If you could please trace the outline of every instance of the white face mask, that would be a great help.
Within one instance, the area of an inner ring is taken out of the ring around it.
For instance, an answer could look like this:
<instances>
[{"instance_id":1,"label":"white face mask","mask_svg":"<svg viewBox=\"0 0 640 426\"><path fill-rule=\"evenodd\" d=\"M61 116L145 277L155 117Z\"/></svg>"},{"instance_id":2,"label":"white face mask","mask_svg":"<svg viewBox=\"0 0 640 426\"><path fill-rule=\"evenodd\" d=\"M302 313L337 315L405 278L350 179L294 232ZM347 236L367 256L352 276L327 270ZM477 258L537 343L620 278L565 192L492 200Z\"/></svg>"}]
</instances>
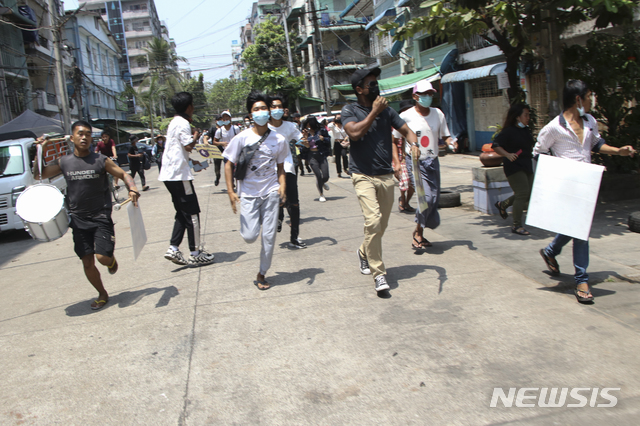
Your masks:
<instances>
[{"instance_id":1,"label":"white face mask","mask_svg":"<svg viewBox=\"0 0 640 426\"><path fill-rule=\"evenodd\" d=\"M586 113L585 110L584 105L583 107L582 102L583 101L579 100L580 105L577 109L580 116L583 117L584 117Z\"/></svg>"},{"instance_id":2,"label":"white face mask","mask_svg":"<svg viewBox=\"0 0 640 426\"><path fill-rule=\"evenodd\" d=\"M522 123L523 122L518 121L517 124L520 128L524 128L527 126Z\"/></svg>"}]
</instances>

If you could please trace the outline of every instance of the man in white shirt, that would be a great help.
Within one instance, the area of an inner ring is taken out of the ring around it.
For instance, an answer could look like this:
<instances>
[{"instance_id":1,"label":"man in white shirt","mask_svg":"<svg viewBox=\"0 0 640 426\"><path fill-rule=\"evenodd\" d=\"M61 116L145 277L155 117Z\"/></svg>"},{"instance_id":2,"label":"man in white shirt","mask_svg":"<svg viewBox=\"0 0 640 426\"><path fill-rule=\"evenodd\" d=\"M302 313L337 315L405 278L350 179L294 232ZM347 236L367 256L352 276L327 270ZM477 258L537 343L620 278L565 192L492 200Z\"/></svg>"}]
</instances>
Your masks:
<instances>
[{"instance_id":1,"label":"man in white shirt","mask_svg":"<svg viewBox=\"0 0 640 426\"><path fill-rule=\"evenodd\" d=\"M290 219L291 229L289 247L293 249L303 249L307 247L305 243L299 239L300 212L297 179L297 167L296 144L303 139L303 135L293 122L285 121L283 113L286 109L286 99L282 94L277 94L269 97L271 118L269 124L269 129L283 136L289 149L289 152L284 162L285 177L286 185L286 204L279 207L278 222L277 232L280 232L284 218L284 207L286 206Z\"/></svg>"},{"instance_id":2,"label":"man in white shirt","mask_svg":"<svg viewBox=\"0 0 640 426\"><path fill-rule=\"evenodd\" d=\"M185 92L179 92L172 98L171 103L177 114L170 123L167 132L167 140L162 159L163 166L157 179L163 182L171 194L173 204L176 211L174 226L169 248L163 257L179 265L199 266L212 263L215 256L203 250L200 241L200 222L199 218L200 208L193 184L193 177L189 164L189 154L193 149L199 138L200 134L197 130L192 134L190 122L194 111L192 94ZM179 246L183 239L185 230L187 231L190 253L189 260L186 260L180 251ZM200 164L194 160L193 164Z\"/></svg>"},{"instance_id":3,"label":"man in white shirt","mask_svg":"<svg viewBox=\"0 0 640 426\"><path fill-rule=\"evenodd\" d=\"M223 153L223 157L228 161L225 165L225 175L228 193L234 215L237 210L236 203L240 201L241 234L244 240L249 243L255 242L262 226L262 245L260 259L260 267L255 283L259 290L266 290L270 288L265 276L271 264L277 231L278 206L286 200L285 192L286 188L284 162L289 152L289 148L284 137L276 132L269 130L268 123L270 117L269 98L263 93L252 90L247 99L247 110L252 115L254 126L245 130L233 138ZM238 195L233 189L233 167L238 161L243 148L260 143L247 166L245 176L237 181Z\"/></svg>"},{"instance_id":4,"label":"man in white shirt","mask_svg":"<svg viewBox=\"0 0 640 426\"><path fill-rule=\"evenodd\" d=\"M635 152L634 148L629 145L619 148L608 146L600 136L598 129L598 124L594 117L589 114L592 103L592 93L585 83L579 80L568 80L563 90L563 103L565 110L545 126L540 132L533 150L534 155L553 153L556 157L591 163L591 151L604 154L627 156L633 156ZM593 296L589 288L587 269L589 261L589 242L573 238L573 258L575 270L574 278L576 285L574 292L579 303L593 303ZM539 251L552 274L559 274L559 266L555 258L560 254L562 249L572 238L558 233L553 241L546 247Z\"/></svg>"},{"instance_id":5,"label":"man in white shirt","mask_svg":"<svg viewBox=\"0 0 640 426\"><path fill-rule=\"evenodd\" d=\"M227 110L221 113L217 118L217 125L219 126L217 129L211 128L208 135L206 135L204 141L217 146L221 153L223 153L226 147L233 137L234 137L241 132L239 127L231 123L231 113ZM215 173L216 175L215 186L219 185L221 174L221 169L222 159L214 159Z\"/></svg>"},{"instance_id":6,"label":"man in white shirt","mask_svg":"<svg viewBox=\"0 0 640 426\"><path fill-rule=\"evenodd\" d=\"M349 139L342 125L341 115L337 114L333 122L329 124L330 130L330 134L333 145L333 152L335 157L336 169L338 177L342 177L341 173L344 167L345 173L349 174L348 169L348 149Z\"/></svg>"},{"instance_id":7,"label":"man in white shirt","mask_svg":"<svg viewBox=\"0 0 640 426\"><path fill-rule=\"evenodd\" d=\"M416 105L399 115L417 136L420 151L419 164L420 169L418 174L422 180L429 206L426 211L416 211L415 221L417 225L413 233L412 249L417 250L423 250L432 244L423 237L423 228L435 229L440 223L438 207L440 192L440 169L438 156L439 148L438 143L440 139L444 139L447 145L453 144L455 146L456 142L451 138L445 117L441 110L430 107L436 91L428 80L422 80L414 86L413 95ZM404 153L407 155L406 166L412 184L415 188L413 166L410 148Z\"/></svg>"}]
</instances>

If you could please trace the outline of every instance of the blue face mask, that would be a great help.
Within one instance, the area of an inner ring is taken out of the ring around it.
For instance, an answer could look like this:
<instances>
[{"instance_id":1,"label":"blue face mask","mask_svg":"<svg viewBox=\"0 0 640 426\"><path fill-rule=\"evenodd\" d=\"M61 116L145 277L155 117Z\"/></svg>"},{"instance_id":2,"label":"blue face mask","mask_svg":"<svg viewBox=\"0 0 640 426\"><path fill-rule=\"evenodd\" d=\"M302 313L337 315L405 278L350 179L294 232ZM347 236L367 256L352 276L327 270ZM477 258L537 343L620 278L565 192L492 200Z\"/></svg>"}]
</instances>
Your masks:
<instances>
[{"instance_id":1,"label":"blue face mask","mask_svg":"<svg viewBox=\"0 0 640 426\"><path fill-rule=\"evenodd\" d=\"M230 121L228 120L223 120L225 121L221 121L221 125L225 126L230 124Z\"/></svg>"},{"instance_id":2,"label":"blue face mask","mask_svg":"<svg viewBox=\"0 0 640 426\"><path fill-rule=\"evenodd\" d=\"M520 128L524 128L527 126L525 125L521 122L518 121L517 124Z\"/></svg>"},{"instance_id":3,"label":"blue face mask","mask_svg":"<svg viewBox=\"0 0 640 426\"><path fill-rule=\"evenodd\" d=\"M419 99L418 102L421 106L425 108L429 108L430 107L432 103L433 97L432 95L419 95Z\"/></svg>"},{"instance_id":4,"label":"blue face mask","mask_svg":"<svg viewBox=\"0 0 640 426\"><path fill-rule=\"evenodd\" d=\"M252 113L253 121L259 126L263 126L268 122L270 115L269 111L257 111L259 112L254 112Z\"/></svg>"},{"instance_id":5,"label":"blue face mask","mask_svg":"<svg viewBox=\"0 0 640 426\"><path fill-rule=\"evenodd\" d=\"M223 123L223 121L218 121L216 122L218 126L223 126L224 121Z\"/></svg>"},{"instance_id":6,"label":"blue face mask","mask_svg":"<svg viewBox=\"0 0 640 426\"><path fill-rule=\"evenodd\" d=\"M584 105L583 107L581 100L580 102L580 107L577 108L578 114L579 112L580 117L584 117L586 113L585 110Z\"/></svg>"},{"instance_id":7,"label":"blue face mask","mask_svg":"<svg viewBox=\"0 0 640 426\"><path fill-rule=\"evenodd\" d=\"M283 117L284 113L284 110L282 109L273 109L275 110L271 110L271 115L275 120L279 120Z\"/></svg>"}]
</instances>

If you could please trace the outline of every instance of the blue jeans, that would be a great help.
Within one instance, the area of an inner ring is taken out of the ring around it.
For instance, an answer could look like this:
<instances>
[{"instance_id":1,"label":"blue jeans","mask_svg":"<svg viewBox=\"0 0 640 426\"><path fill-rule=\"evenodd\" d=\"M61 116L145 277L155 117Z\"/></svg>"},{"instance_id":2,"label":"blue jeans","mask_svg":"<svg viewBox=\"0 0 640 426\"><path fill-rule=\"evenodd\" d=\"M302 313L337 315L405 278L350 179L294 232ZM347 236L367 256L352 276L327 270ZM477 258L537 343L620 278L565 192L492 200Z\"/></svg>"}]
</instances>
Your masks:
<instances>
[{"instance_id":1,"label":"blue jeans","mask_svg":"<svg viewBox=\"0 0 640 426\"><path fill-rule=\"evenodd\" d=\"M553 241L544 249L546 254L553 257L560 255L562 248L573 238L573 258L575 270L575 274L574 277L576 284L587 283L589 277L586 271L589 263L589 245L588 241L581 240L560 234L557 234Z\"/></svg>"}]
</instances>

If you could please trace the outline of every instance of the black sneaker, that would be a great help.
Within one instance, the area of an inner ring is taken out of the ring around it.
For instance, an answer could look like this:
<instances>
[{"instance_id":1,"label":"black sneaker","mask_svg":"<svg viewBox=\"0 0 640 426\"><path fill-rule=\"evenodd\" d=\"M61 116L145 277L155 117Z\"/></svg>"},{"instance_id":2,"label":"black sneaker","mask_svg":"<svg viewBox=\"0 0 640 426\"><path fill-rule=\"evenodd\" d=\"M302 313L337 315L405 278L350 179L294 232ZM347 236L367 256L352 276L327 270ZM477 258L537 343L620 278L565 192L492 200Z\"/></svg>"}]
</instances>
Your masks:
<instances>
[{"instance_id":1,"label":"black sneaker","mask_svg":"<svg viewBox=\"0 0 640 426\"><path fill-rule=\"evenodd\" d=\"M307 248L307 246L304 242L299 239L295 240L291 240L288 245L290 247L288 248L299 249L303 249Z\"/></svg>"},{"instance_id":2,"label":"black sneaker","mask_svg":"<svg viewBox=\"0 0 640 426\"><path fill-rule=\"evenodd\" d=\"M384 275L380 275L376 277L375 278L375 289L377 292L387 290L390 288L386 280L386 276Z\"/></svg>"},{"instance_id":3,"label":"black sneaker","mask_svg":"<svg viewBox=\"0 0 640 426\"><path fill-rule=\"evenodd\" d=\"M283 221L279 219L278 218L277 232L281 232L282 228L282 223Z\"/></svg>"},{"instance_id":4,"label":"black sneaker","mask_svg":"<svg viewBox=\"0 0 640 426\"><path fill-rule=\"evenodd\" d=\"M215 181L215 186L218 186L220 181L220 177L217 177Z\"/></svg>"},{"instance_id":5,"label":"black sneaker","mask_svg":"<svg viewBox=\"0 0 640 426\"><path fill-rule=\"evenodd\" d=\"M363 257L358 248L357 252L359 263L360 272L365 275L370 275L371 273L367 259Z\"/></svg>"}]
</instances>

